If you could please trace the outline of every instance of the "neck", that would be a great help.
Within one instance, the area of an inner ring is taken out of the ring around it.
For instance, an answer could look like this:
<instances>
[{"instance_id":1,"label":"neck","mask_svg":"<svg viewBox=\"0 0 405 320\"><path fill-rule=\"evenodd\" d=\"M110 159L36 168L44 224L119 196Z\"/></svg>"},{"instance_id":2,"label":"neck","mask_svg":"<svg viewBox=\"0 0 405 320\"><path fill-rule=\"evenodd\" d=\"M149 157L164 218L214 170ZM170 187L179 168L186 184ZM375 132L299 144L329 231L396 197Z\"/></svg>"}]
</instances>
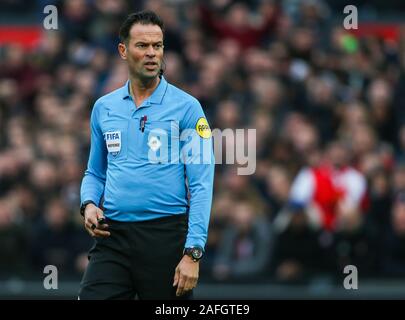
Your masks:
<instances>
[{"instance_id":1,"label":"neck","mask_svg":"<svg viewBox=\"0 0 405 320\"><path fill-rule=\"evenodd\" d=\"M152 79L146 79L148 80L141 79L137 77L134 77L130 75L129 77L130 81L130 88L131 94L136 101L142 100L150 96L153 92L160 82L160 78L158 76Z\"/></svg>"}]
</instances>

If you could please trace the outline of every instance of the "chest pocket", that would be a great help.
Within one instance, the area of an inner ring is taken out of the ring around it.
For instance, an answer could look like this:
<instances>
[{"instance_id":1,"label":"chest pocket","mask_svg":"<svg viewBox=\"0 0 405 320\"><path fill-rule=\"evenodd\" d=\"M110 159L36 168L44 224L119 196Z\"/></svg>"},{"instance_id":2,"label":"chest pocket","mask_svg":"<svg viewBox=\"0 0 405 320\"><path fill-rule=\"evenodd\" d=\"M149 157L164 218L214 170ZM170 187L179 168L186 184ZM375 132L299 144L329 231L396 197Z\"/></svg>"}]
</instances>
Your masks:
<instances>
[{"instance_id":1,"label":"chest pocket","mask_svg":"<svg viewBox=\"0 0 405 320\"><path fill-rule=\"evenodd\" d=\"M104 139L108 153L108 161L126 160L128 156L128 130L129 122L126 120L108 120L103 123L103 133Z\"/></svg>"},{"instance_id":2,"label":"chest pocket","mask_svg":"<svg viewBox=\"0 0 405 320\"><path fill-rule=\"evenodd\" d=\"M165 120L161 121L151 121L146 123L144 132L141 135L139 150L140 150L140 157L142 161L154 164L163 164L172 163L178 161L179 137L179 124L174 120Z\"/></svg>"}]
</instances>

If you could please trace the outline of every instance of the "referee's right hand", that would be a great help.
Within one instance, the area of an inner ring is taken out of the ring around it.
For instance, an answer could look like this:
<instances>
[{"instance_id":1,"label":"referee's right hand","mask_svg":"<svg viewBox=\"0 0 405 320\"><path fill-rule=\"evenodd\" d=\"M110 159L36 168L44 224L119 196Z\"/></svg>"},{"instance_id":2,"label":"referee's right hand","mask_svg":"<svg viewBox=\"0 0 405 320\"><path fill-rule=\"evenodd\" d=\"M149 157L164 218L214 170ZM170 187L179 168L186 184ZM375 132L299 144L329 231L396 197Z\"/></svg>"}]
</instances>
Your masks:
<instances>
[{"instance_id":1,"label":"referee's right hand","mask_svg":"<svg viewBox=\"0 0 405 320\"><path fill-rule=\"evenodd\" d=\"M104 230L108 229L108 225L106 224L99 224L98 221L99 219L104 218L103 211L92 203L90 203L86 206L84 214L84 221L85 227L89 234L93 237L106 237L110 236L110 232Z\"/></svg>"}]
</instances>

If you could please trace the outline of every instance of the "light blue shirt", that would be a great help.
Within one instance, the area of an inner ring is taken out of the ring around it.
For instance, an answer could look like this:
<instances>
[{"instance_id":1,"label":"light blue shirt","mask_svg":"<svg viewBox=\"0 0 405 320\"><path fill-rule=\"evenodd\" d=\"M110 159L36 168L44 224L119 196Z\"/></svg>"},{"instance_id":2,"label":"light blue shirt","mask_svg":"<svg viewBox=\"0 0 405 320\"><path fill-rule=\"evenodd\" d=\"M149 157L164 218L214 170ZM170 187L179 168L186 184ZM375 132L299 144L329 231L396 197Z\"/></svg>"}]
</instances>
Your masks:
<instances>
[{"instance_id":1,"label":"light blue shirt","mask_svg":"<svg viewBox=\"0 0 405 320\"><path fill-rule=\"evenodd\" d=\"M161 76L161 82L150 96L137 109L129 91L129 81L122 87L96 100L91 116L91 145L88 163L81 186L81 203L90 200L103 207L105 216L113 220L122 221L141 221L185 213L189 213L189 227L185 247L200 246L204 248L207 237L212 198L215 162L213 153L212 138L199 100L170 84Z\"/></svg>"}]
</instances>

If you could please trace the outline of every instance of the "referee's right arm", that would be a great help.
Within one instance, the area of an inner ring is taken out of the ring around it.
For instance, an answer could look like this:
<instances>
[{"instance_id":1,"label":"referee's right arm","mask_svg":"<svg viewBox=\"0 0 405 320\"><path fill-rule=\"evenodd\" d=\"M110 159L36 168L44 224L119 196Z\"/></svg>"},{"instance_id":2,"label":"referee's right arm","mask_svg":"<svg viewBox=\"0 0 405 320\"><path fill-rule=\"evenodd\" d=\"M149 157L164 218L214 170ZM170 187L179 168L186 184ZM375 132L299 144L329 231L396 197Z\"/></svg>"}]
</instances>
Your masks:
<instances>
[{"instance_id":1,"label":"referee's right arm","mask_svg":"<svg viewBox=\"0 0 405 320\"><path fill-rule=\"evenodd\" d=\"M107 151L103 136L103 134L99 125L99 114L101 105L97 102L96 102L92 111L90 122L91 136L91 140L90 151L87 168L84 174L81 187L81 203L87 201L91 201L98 205L103 194L105 185L107 164Z\"/></svg>"},{"instance_id":2,"label":"referee's right arm","mask_svg":"<svg viewBox=\"0 0 405 320\"><path fill-rule=\"evenodd\" d=\"M85 212L84 216L85 220L85 226L88 232L93 236L109 236L108 232L99 229L98 220L103 217L103 212L98 206L104 192L107 166L107 151L102 131L99 125L99 113L102 105L97 101L93 108L90 121L91 137L90 153L88 161L88 165L83 178L81 188L81 204L93 202L85 206ZM104 230L108 226L102 226Z\"/></svg>"}]
</instances>

